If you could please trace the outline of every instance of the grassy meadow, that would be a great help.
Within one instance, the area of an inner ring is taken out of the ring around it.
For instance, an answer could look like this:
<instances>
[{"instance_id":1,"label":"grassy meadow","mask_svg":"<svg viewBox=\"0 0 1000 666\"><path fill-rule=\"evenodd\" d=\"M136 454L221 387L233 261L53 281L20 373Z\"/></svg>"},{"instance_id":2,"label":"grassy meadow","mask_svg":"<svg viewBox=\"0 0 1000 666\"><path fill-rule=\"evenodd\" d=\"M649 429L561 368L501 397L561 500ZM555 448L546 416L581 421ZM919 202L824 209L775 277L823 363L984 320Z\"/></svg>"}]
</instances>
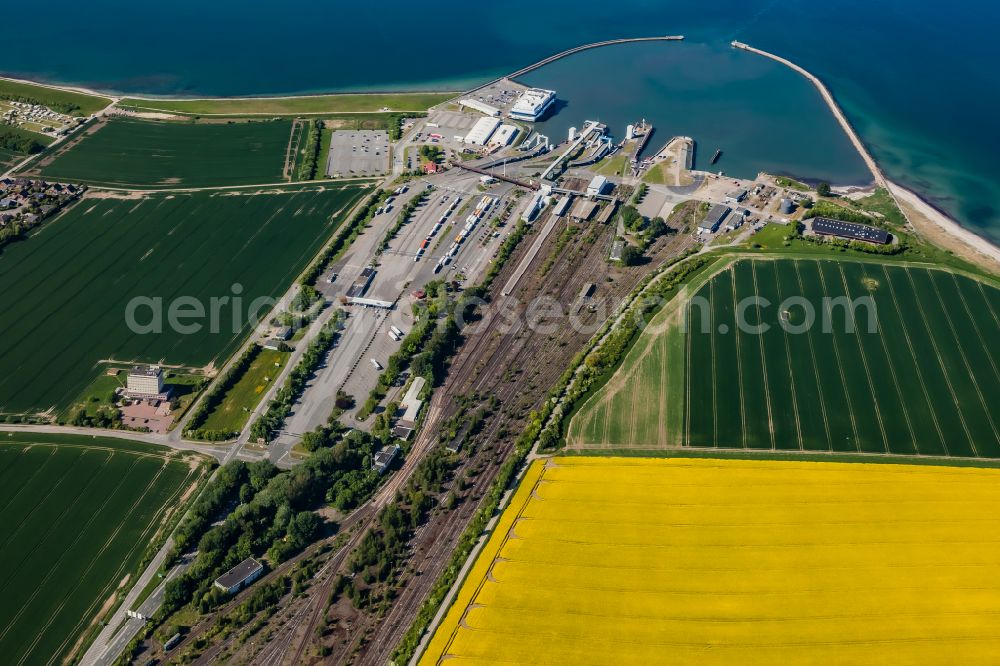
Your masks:
<instances>
[{"instance_id":1,"label":"grassy meadow","mask_svg":"<svg viewBox=\"0 0 1000 666\"><path fill-rule=\"evenodd\" d=\"M739 260L700 287L688 312L689 330L685 336L677 319L672 326L654 324L642 336L615 375L583 405L569 426L568 443L583 448L656 448L682 446L1000 458L1000 418L993 413L1000 400L1000 356L991 343L1000 333L1000 290L950 271L866 262L800 260ZM870 298L875 327L868 331L868 307L856 310L856 330L848 332L845 307L823 308L824 298ZM814 307L816 322L803 333L794 329L805 324L806 310L801 304L780 305L789 297L802 298ZM745 302L744 322L769 328L760 334L736 326L736 311ZM764 298L757 306L747 299Z\"/></svg>"},{"instance_id":2,"label":"grassy meadow","mask_svg":"<svg viewBox=\"0 0 1000 666\"><path fill-rule=\"evenodd\" d=\"M249 310L256 297L279 297L308 264L367 189L354 185L148 195L138 198L85 198L29 239L6 247L0 262L0 332L10 353L0 354L0 413L63 409L82 393L109 363L152 362L208 369L230 356L250 332ZM181 297L201 305L207 317L180 322L201 324L199 331L177 332L169 325L168 308ZM142 299L134 317L137 323L155 324L156 313L161 313L162 333L134 333L126 324L126 306L136 298ZM240 297L240 320L233 324L235 301L221 302L216 333L208 322L212 298Z\"/></svg>"},{"instance_id":3,"label":"grassy meadow","mask_svg":"<svg viewBox=\"0 0 1000 666\"><path fill-rule=\"evenodd\" d=\"M168 450L120 439L0 432L0 520L5 527L0 550L0 593L5 601L0 607L0 651L6 664L55 664L68 657L95 620L120 582L134 571L162 525L168 521L183 493L201 478L204 470L190 454L186 459Z\"/></svg>"},{"instance_id":4,"label":"grassy meadow","mask_svg":"<svg viewBox=\"0 0 1000 666\"><path fill-rule=\"evenodd\" d=\"M231 432L239 432L246 423L250 412L254 409L285 364L291 353L265 349L259 353L240 378L227 392L216 408L211 411L200 429L206 431Z\"/></svg>"},{"instance_id":5,"label":"grassy meadow","mask_svg":"<svg viewBox=\"0 0 1000 666\"><path fill-rule=\"evenodd\" d=\"M339 94L281 97L235 98L196 99L192 100L127 98L121 101L119 105L145 110L198 115L243 115L247 114L294 115L377 112L386 107L393 111L423 111L453 97L456 93L442 92L419 92L415 93L379 93Z\"/></svg>"},{"instance_id":6,"label":"grassy meadow","mask_svg":"<svg viewBox=\"0 0 1000 666\"><path fill-rule=\"evenodd\" d=\"M112 102L110 98L73 91L54 88L46 86L0 78L0 99L30 100L34 103L39 103L61 113L76 116L86 116L94 113L106 107Z\"/></svg>"},{"instance_id":7,"label":"grassy meadow","mask_svg":"<svg viewBox=\"0 0 1000 666\"><path fill-rule=\"evenodd\" d=\"M995 547L1000 521L993 508L1000 499L1000 469L908 465L752 460L557 457L533 462L421 658L420 664L562 663L583 664L625 663L720 664L995 662L1000 656L1000 551Z\"/></svg>"},{"instance_id":8,"label":"grassy meadow","mask_svg":"<svg viewBox=\"0 0 1000 666\"><path fill-rule=\"evenodd\" d=\"M280 120L204 123L114 119L86 131L79 142L61 147L38 163L37 170L45 178L112 187L179 188L277 183L282 181L285 156L292 132L292 121Z\"/></svg>"}]
</instances>

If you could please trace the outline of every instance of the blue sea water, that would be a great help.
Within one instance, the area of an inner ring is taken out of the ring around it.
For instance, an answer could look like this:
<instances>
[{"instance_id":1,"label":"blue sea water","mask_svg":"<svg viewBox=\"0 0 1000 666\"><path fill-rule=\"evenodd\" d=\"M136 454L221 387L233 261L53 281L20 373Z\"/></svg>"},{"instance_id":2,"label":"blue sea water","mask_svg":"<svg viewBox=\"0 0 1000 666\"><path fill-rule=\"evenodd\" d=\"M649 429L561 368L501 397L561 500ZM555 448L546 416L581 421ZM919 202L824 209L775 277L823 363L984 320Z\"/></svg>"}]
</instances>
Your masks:
<instances>
[{"instance_id":1,"label":"blue sea water","mask_svg":"<svg viewBox=\"0 0 1000 666\"><path fill-rule=\"evenodd\" d=\"M97 0L84 4L50 0L32 30L5 30L0 70L7 74L123 92L200 95L273 94L328 91L457 88L513 70L552 53L587 41L640 35L683 34L689 38L683 49L664 57L680 59L679 66L702 69L702 78L725 58L726 43L735 38L790 58L824 79L891 178L911 188L973 230L1000 242L1000 133L995 112L1000 106L1000 41L994 37L1000 22L1000 3L971 0L717 0L712 3L666 0L579 1L516 4L437 0L432 3L396 2L360 3L295 0L277 3L254 0L217 0L213 2ZM626 109L609 93L607 107L586 109L583 87L569 102L585 114L632 120L631 114L662 115L665 133L685 126L701 132L702 150L726 149L726 170L736 173L756 167L732 137L693 116L707 111L689 105L644 111L699 79L696 71L687 76L650 76L637 66L638 76L620 81L634 107ZM761 88L781 96L781 123L790 136L806 136L816 125L807 87L772 83ZM774 95L750 105L742 93L727 97L702 88L707 103L727 103L732 124L763 128L772 123L759 114L776 114ZM531 76L565 80L569 92L586 67L605 72L625 52L608 49L568 60ZM839 157L818 154L839 142L832 138L815 150L807 166L815 172L826 162L831 177L850 175L853 168ZM793 171L800 156L786 154L794 140L782 137L785 147L755 158L766 162L774 155ZM764 78L780 76L760 69ZM698 63L699 48L708 60Z\"/></svg>"}]
</instances>

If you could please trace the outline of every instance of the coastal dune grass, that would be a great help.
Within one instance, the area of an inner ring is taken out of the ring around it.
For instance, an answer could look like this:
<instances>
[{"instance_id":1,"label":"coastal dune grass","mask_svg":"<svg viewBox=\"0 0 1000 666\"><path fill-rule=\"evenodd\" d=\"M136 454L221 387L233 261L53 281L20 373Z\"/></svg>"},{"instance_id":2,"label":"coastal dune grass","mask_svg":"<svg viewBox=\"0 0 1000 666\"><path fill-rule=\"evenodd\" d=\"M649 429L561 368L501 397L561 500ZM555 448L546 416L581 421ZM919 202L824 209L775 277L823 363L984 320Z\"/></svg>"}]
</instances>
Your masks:
<instances>
[{"instance_id":1,"label":"coastal dune grass","mask_svg":"<svg viewBox=\"0 0 1000 666\"><path fill-rule=\"evenodd\" d=\"M198 481L203 471L197 464L190 464L166 450L118 439L0 432L0 521L4 526L0 551L0 596L0 651L6 664L55 664L67 657L125 576L133 573L144 553L186 489Z\"/></svg>"},{"instance_id":2,"label":"coastal dune grass","mask_svg":"<svg viewBox=\"0 0 1000 666\"><path fill-rule=\"evenodd\" d=\"M456 93L444 92L418 92L414 93L377 93L341 94L275 97L196 99L192 100L125 98L118 105L143 110L202 115L232 115L255 114L292 115L307 114L377 112L385 108L395 111L423 111L454 97Z\"/></svg>"},{"instance_id":3,"label":"coastal dune grass","mask_svg":"<svg viewBox=\"0 0 1000 666\"><path fill-rule=\"evenodd\" d=\"M991 341L1000 336L1000 289L946 270L866 262L782 259L737 261L698 289L688 311L688 333L678 327L649 326L614 376L584 404L569 426L568 444L581 448L666 448L679 446L1000 458L1000 419L994 408L1000 401L1000 357ZM874 327L869 331L868 306L855 310L855 330L849 331L846 308L833 306L825 316L824 298L870 299ZM803 334L786 331L779 320L794 326L804 324L806 309L793 303L781 309L790 297L805 299L814 309L816 320ZM745 302L745 324L768 327L761 334L737 325L736 311ZM669 405L679 402L685 406L681 415Z\"/></svg>"},{"instance_id":4,"label":"coastal dune grass","mask_svg":"<svg viewBox=\"0 0 1000 666\"><path fill-rule=\"evenodd\" d=\"M308 264L366 190L362 185L326 185L220 192L154 193L138 198L84 198L30 239L6 247L0 265L0 332L9 351L0 355L0 413L64 409L111 363L147 362L207 369L220 364L235 351L251 330L249 308L257 297L279 298ZM201 325L196 331L171 327L167 309L181 297L202 305L205 317L183 321ZM127 325L127 308L134 298L145 304L134 311L134 322L154 327L136 330ZM228 298L218 315L215 332L208 317L212 299ZM238 295L242 314L233 324ZM156 312L160 315L161 328L153 326Z\"/></svg>"},{"instance_id":5,"label":"coastal dune grass","mask_svg":"<svg viewBox=\"0 0 1000 666\"><path fill-rule=\"evenodd\" d=\"M912 663L923 662L990 663L1000 659L1000 551L995 547L1000 521L993 508L1000 499L1000 469L879 464L751 460L557 457L533 462L421 658L420 664L570 663L575 664L644 663Z\"/></svg>"}]
</instances>

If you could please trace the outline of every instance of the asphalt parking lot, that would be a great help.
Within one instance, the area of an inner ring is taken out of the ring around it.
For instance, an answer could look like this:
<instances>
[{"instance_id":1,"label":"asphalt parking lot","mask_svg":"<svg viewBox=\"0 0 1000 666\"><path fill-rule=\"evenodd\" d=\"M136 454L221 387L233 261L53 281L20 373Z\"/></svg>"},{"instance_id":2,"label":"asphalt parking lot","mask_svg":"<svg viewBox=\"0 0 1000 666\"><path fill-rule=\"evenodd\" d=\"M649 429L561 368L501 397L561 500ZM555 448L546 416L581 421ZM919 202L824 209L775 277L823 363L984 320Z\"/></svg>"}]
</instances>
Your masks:
<instances>
[{"instance_id":1,"label":"asphalt parking lot","mask_svg":"<svg viewBox=\"0 0 1000 666\"><path fill-rule=\"evenodd\" d=\"M389 171L389 142L388 133L383 130L336 130L332 135L326 170L327 175L331 177L353 177L380 175Z\"/></svg>"}]
</instances>

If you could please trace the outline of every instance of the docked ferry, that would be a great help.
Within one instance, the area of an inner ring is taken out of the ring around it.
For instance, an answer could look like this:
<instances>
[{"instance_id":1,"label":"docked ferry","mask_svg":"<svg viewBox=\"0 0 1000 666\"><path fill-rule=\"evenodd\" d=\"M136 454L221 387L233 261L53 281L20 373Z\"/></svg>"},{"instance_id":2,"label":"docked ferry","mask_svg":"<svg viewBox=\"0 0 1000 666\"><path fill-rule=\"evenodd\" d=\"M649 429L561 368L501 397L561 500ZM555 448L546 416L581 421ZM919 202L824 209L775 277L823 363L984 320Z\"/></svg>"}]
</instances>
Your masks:
<instances>
[{"instance_id":1,"label":"docked ferry","mask_svg":"<svg viewBox=\"0 0 1000 666\"><path fill-rule=\"evenodd\" d=\"M511 119L533 122L539 120L550 107L556 98L556 92L552 90L533 88L524 92L510 110L508 114Z\"/></svg>"}]
</instances>

